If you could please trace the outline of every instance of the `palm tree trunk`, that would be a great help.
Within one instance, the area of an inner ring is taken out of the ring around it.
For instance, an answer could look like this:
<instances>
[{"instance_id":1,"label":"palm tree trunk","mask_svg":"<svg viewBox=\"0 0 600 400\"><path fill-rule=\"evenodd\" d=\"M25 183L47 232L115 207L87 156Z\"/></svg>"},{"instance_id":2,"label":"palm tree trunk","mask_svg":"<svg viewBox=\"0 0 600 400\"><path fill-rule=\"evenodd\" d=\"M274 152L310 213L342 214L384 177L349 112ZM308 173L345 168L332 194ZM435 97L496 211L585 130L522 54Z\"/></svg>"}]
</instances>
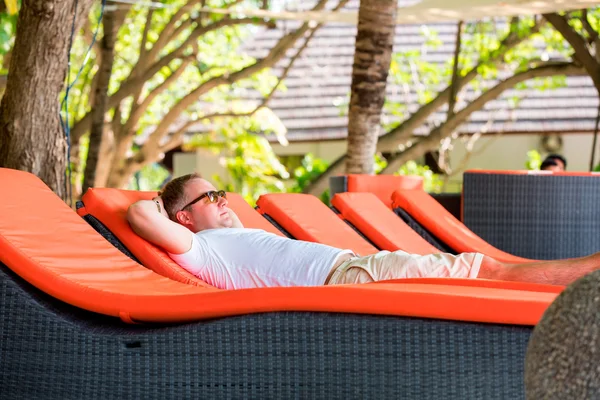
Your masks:
<instances>
[{"instance_id":1,"label":"palm tree trunk","mask_svg":"<svg viewBox=\"0 0 600 400\"><path fill-rule=\"evenodd\" d=\"M361 0L358 16L358 27L353 68L349 111L348 132L348 157L346 161L346 172L372 174L374 170L374 156L381 128L380 124L382 107L384 103L386 86L393 47L396 14L397 10L397 0Z\"/></svg>"}]
</instances>

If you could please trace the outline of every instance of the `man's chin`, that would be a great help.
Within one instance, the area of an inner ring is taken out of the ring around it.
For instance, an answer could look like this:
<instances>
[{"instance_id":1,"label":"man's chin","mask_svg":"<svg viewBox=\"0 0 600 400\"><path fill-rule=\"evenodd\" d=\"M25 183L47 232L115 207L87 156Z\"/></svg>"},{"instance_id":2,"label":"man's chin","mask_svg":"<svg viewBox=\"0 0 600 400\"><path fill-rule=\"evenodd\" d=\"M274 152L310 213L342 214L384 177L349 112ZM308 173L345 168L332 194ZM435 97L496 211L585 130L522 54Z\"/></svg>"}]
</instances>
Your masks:
<instances>
[{"instance_id":1,"label":"man's chin","mask_svg":"<svg viewBox=\"0 0 600 400\"><path fill-rule=\"evenodd\" d=\"M233 220L231 218L227 217L222 220L222 226L226 228L232 228L233 226Z\"/></svg>"}]
</instances>

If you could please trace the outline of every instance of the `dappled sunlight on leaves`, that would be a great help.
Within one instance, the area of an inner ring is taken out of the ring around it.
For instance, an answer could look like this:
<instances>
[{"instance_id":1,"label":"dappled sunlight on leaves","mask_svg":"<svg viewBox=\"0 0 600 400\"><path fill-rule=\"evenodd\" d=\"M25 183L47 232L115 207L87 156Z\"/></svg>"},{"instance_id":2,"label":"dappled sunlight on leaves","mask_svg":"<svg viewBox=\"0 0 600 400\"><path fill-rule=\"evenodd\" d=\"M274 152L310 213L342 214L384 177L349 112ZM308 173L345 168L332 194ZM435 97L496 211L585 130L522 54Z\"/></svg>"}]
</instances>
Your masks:
<instances>
[{"instance_id":1,"label":"dappled sunlight on leaves","mask_svg":"<svg viewBox=\"0 0 600 400\"><path fill-rule=\"evenodd\" d=\"M443 186L443 180L442 176L431 171L429 167L425 165L418 164L414 161L409 161L400 168L394 175L419 176L423 178L423 187L426 192L433 193L441 193Z\"/></svg>"}]
</instances>

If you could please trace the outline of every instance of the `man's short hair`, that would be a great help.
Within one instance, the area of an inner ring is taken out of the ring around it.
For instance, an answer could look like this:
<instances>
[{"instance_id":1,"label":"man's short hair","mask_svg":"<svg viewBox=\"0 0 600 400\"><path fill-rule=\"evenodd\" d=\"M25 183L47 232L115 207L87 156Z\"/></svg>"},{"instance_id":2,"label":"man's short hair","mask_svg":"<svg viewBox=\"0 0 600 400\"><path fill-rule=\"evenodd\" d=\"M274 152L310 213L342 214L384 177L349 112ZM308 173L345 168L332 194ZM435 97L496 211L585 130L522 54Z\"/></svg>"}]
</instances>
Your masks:
<instances>
[{"instance_id":1,"label":"man's short hair","mask_svg":"<svg viewBox=\"0 0 600 400\"><path fill-rule=\"evenodd\" d=\"M547 159L543 161L540 167L540 170L547 170L545 169L551 166L558 166L558 164L552 159L549 160Z\"/></svg>"},{"instance_id":2,"label":"man's short hair","mask_svg":"<svg viewBox=\"0 0 600 400\"><path fill-rule=\"evenodd\" d=\"M545 159L544 161L555 160L559 160L563 164L565 169L566 169L567 165L567 161L566 160L562 155L556 154L549 154Z\"/></svg>"},{"instance_id":3,"label":"man's short hair","mask_svg":"<svg viewBox=\"0 0 600 400\"><path fill-rule=\"evenodd\" d=\"M176 221L176 213L182 209L188 201L186 198L185 187L188 182L194 179L201 179L200 175L196 173L184 175L169 181L159 193L163 201L165 210L171 220Z\"/></svg>"}]
</instances>

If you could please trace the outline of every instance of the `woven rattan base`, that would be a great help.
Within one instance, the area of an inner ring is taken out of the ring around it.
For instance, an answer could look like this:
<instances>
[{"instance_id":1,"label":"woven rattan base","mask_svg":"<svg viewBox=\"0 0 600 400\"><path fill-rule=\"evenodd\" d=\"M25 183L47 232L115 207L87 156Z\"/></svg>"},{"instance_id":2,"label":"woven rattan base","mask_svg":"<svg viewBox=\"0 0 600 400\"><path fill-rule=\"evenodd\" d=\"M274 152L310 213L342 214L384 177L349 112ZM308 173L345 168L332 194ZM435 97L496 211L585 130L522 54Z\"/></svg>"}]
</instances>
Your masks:
<instances>
[{"instance_id":1,"label":"woven rattan base","mask_svg":"<svg viewBox=\"0 0 600 400\"><path fill-rule=\"evenodd\" d=\"M531 328L523 327L369 315L298 312L286 312L245 315L175 326L127 325L116 319L91 313L65 304L37 290L0 263L0 398L5 399L186 399L190 398L243 399L334 399L375 399L392 398L415 399L523 399L523 361Z\"/></svg>"}]
</instances>

